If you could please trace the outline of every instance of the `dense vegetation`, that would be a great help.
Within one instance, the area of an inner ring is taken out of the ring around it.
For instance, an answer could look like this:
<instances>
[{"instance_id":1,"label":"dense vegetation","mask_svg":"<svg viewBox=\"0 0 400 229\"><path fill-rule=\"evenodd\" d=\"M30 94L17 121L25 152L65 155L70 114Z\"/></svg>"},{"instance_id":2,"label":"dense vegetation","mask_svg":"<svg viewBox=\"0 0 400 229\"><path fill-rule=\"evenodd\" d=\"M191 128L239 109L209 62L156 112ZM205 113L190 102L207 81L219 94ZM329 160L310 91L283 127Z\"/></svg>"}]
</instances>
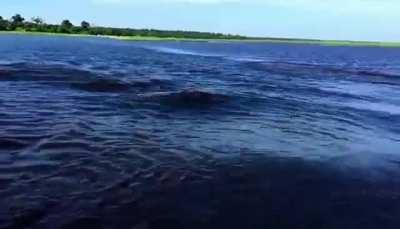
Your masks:
<instances>
[{"instance_id":1,"label":"dense vegetation","mask_svg":"<svg viewBox=\"0 0 400 229\"><path fill-rule=\"evenodd\" d=\"M24 19L19 13L8 19L6 19L0 16L0 31L15 31L38 32L53 33L76 34L104 35L119 36L133 36L156 37L165 38L170 37L177 38L200 39L243 39L247 37L235 35L227 35L219 33L194 32L192 31L169 31L149 29L114 28L98 26L91 26L90 22L82 21L79 26L74 25L68 20L63 20L59 25L55 24L46 24L43 19L38 17L31 18L30 22Z\"/></svg>"}]
</instances>

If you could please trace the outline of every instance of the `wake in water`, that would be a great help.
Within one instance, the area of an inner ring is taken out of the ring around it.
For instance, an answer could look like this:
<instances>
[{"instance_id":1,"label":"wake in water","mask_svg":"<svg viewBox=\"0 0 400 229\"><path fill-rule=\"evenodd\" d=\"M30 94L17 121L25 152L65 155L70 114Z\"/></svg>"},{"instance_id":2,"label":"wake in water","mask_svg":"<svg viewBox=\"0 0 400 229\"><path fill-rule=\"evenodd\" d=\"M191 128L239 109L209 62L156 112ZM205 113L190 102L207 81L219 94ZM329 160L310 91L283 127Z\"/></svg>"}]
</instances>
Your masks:
<instances>
[{"instance_id":1,"label":"wake in water","mask_svg":"<svg viewBox=\"0 0 400 229\"><path fill-rule=\"evenodd\" d=\"M74 39L55 37L4 36L0 41L0 228L174 228L397 228L400 223L400 158L398 145L400 141L400 98L397 49L324 47L305 45L173 42L134 43L103 39ZM19 44L24 44L21 49L14 48ZM69 50L82 50L75 54Z\"/></svg>"}]
</instances>

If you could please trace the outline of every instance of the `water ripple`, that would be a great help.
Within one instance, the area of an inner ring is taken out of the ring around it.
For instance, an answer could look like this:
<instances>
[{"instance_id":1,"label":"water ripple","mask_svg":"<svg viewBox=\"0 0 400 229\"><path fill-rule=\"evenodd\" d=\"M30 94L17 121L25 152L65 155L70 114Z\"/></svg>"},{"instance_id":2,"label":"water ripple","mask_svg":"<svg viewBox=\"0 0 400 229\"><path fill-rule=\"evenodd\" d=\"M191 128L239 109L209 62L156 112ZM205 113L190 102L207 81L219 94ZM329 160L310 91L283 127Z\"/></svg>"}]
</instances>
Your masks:
<instances>
[{"instance_id":1,"label":"water ripple","mask_svg":"<svg viewBox=\"0 0 400 229\"><path fill-rule=\"evenodd\" d=\"M125 42L100 38L78 38L13 36L1 35L0 43L0 228L74 228L78 227L111 228L302 228L377 228L381 225L396 229L399 224L400 174L398 147L400 139L399 110L399 54L397 49L327 47L303 45L185 42ZM13 44L25 44L15 50Z\"/></svg>"}]
</instances>

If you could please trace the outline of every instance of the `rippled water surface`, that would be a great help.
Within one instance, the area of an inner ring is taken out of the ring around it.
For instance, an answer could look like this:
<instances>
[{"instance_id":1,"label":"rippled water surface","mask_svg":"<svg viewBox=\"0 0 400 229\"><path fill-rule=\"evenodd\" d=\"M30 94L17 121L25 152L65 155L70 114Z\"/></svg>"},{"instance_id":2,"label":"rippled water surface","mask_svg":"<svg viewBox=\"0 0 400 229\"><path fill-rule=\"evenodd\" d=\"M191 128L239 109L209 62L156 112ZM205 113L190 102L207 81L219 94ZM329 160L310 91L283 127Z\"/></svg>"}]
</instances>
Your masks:
<instances>
[{"instance_id":1,"label":"rippled water surface","mask_svg":"<svg viewBox=\"0 0 400 229\"><path fill-rule=\"evenodd\" d=\"M400 49L352 47L334 47L257 43L191 42L126 42L107 39L0 35L0 228L231 228L400 228Z\"/></svg>"}]
</instances>

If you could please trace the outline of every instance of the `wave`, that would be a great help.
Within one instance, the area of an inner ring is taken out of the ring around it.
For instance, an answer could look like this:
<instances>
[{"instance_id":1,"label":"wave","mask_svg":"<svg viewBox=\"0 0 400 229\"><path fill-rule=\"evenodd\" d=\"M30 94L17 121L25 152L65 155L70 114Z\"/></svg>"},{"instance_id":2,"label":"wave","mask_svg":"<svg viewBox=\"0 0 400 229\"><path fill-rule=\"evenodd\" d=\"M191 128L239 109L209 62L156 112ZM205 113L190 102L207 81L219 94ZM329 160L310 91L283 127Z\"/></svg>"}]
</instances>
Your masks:
<instances>
[{"instance_id":1,"label":"wave","mask_svg":"<svg viewBox=\"0 0 400 229\"><path fill-rule=\"evenodd\" d=\"M152 93L141 95L145 98L149 100L156 101L160 102L161 104L174 106L181 107L193 107L210 106L219 104L227 102L229 100L229 96L220 94L203 91L197 90L182 90L184 91L172 92L164 92Z\"/></svg>"},{"instance_id":2,"label":"wave","mask_svg":"<svg viewBox=\"0 0 400 229\"><path fill-rule=\"evenodd\" d=\"M130 88L128 84L118 80L112 79L97 79L97 80L86 82L71 83L70 85L72 88L81 90L89 92L125 92L130 90Z\"/></svg>"},{"instance_id":3,"label":"wave","mask_svg":"<svg viewBox=\"0 0 400 229\"><path fill-rule=\"evenodd\" d=\"M12 63L14 64L0 65L0 81L12 81L31 82L68 87L72 89L90 92L116 93L128 92L132 90L141 92L145 92L149 90L170 90L174 85L170 80L156 79L137 80L137 78L122 74L117 74L109 73L109 74L94 72L87 69L75 68L69 66L57 65L18 63Z\"/></svg>"},{"instance_id":4,"label":"wave","mask_svg":"<svg viewBox=\"0 0 400 229\"><path fill-rule=\"evenodd\" d=\"M226 59L235 61L240 62L266 62L266 59L265 58L261 58L253 57L244 56L242 57L226 57Z\"/></svg>"},{"instance_id":5,"label":"wave","mask_svg":"<svg viewBox=\"0 0 400 229\"><path fill-rule=\"evenodd\" d=\"M171 82L164 80L153 79L146 81L127 81L116 79L111 78L107 79L106 77L101 79L97 79L85 82L70 83L71 88L85 91L90 92L114 93L133 92L140 92L152 90L158 90L169 89L173 87L173 85Z\"/></svg>"},{"instance_id":6,"label":"wave","mask_svg":"<svg viewBox=\"0 0 400 229\"><path fill-rule=\"evenodd\" d=\"M89 79L94 76L94 73L84 70L77 68L73 68L62 65L35 64L28 63L14 63L16 64L0 65L0 81L35 81L40 82L47 81L71 81L78 81L82 80Z\"/></svg>"},{"instance_id":7,"label":"wave","mask_svg":"<svg viewBox=\"0 0 400 229\"><path fill-rule=\"evenodd\" d=\"M344 105L358 109L362 110L375 112L386 113L392 115L400 115L400 107L399 105L384 103L360 102L357 103L353 102L347 102L349 103L344 103Z\"/></svg>"},{"instance_id":8,"label":"wave","mask_svg":"<svg viewBox=\"0 0 400 229\"><path fill-rule=\"evenodd\" d=\"M293 74L297 75L310 74L319 74L342 75L372 76L383 77L388 77L393 78L400 77L400 73L393 70L385 69L374 69L366 67L351 67L339 65L313 63L276 61L263 61L258 60L254 61L245 61L247 66L257 70L261 70L277 74Z\"/></svg>"}]
</instances>

